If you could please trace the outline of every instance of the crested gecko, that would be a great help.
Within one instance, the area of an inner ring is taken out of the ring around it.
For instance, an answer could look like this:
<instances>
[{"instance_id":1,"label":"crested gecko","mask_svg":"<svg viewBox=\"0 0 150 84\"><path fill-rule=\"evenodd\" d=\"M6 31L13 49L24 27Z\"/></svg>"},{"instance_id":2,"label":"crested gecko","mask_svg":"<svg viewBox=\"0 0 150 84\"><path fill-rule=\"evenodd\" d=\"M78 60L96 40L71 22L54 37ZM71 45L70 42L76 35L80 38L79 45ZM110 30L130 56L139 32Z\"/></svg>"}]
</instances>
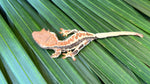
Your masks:
<instances>
[{"instance_id":1,"label":"crested gecko","mask_svg":"<svg viewBox=\"0 0 150 84\"><path fill-rule=\"evenodd\" d=\"M76 60L75 55L77 55L82 48L83 48L92 41L99 38L104 38L116 36L125 35L135 35L141 37L143 37L143 35L135 32L122 31L114 32L98 33L94 34L89 32L81 31L75 29L71 30L66 30L62 28L60 28L61 32L59 33L64 35L62 36L69 36L67 35L72 34L72 35L71 36L64 40L58 40L58 39L55 33L54 32L50 32L50 30L46 31L47 30L43 29L40 31L34 31L32 34L33 38L40 47L46 49L52 49L56 52L52 54L51 58L55 58L60 57L58 56L62 53L60 52L66 52L68 53L63 53L64 56L62 58L64 59L68 57L71 57L73 60L74 61ZM71 33L75 33L73 34Z\"/></svg>"}]
</instances>

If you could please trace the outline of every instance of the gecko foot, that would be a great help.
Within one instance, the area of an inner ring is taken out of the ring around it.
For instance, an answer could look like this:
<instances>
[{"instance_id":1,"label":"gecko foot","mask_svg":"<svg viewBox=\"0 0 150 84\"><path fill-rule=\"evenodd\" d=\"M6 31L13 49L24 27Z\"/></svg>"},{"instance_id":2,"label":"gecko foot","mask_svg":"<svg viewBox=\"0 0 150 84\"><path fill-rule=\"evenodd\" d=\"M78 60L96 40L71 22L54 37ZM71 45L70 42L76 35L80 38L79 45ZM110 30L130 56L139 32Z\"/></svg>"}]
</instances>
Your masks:
<instances>
[{"instance_id":1,"label":"gecko foot","mask_svg":"<svg viewBox=\"0 0 150 84\"><path fill-rule=\"evenodd\" d=\"M52 58L57 58L59 56L51 55L53 56L49 56Z\"/></svg>"},{"instance_id":2,"label":"gecko foot","mask_svg":"<svg viewBox=\"0 0 150 84\"><path fill-rule=\"evenodd\" d=\"M68 36L68 34L69 30L66 30L62 28L59 29L62 30L58 33L63 34L63 36Z\"/></svg>"},{"instance_id":3,"label":"gecko foot","mask_svg":"<svg viewBox=\"0 0 150 84\"><path fill-rule=\"evenodd\" d=\"M64 59L68 57L70 57L74 60L72 61L76 61L76 59L73 54L72 51L68 51L67 53L63 53L64 56L62 58Z\"/></svg>"},{"instance_id":4,"label":"gecko foot","mask_svg":"<svg viewBox=\"0 0 150 84\"><path fill-rule=\"evenodd\" d=\"M56 53L54 53L49 57L53 58L57 58L60 54L60 52Z\"/></svg>"}]
</instances>

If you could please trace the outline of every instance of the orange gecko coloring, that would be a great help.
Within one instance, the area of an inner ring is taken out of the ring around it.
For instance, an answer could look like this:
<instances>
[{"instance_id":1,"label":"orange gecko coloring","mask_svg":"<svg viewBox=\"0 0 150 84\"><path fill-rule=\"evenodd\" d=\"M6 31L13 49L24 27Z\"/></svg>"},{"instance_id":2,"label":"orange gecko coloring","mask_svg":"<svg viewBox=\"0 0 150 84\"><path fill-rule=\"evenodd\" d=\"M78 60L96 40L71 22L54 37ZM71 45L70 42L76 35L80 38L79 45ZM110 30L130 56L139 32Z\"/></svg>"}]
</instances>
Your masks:
<instances>
[{"instance_id":1,"label":"orange gecko coloring","mask_svg":"<svg viewBox=\"0 0 150 84\"><path fill-rule=\"evenodd\" d=\"M66 35L72 34L71 36L64 40L58 40L58 39L55 33L54 32L50 32L50 30L46 31L47 30L43 29L40 31L34 31L32 34L33 38L40 47L46 49L52 49L56 52L52 54L51 58L55 58L60 57L58 56L62 53L60 52L66 52L68 53L63 53L64 57L62 58L64 59L68 57L71 57L73 60L74 61L76 60L75 55L77 55L82 48L83 48L92 41L99 38L104 38L116 36L125 35L135 35L141 37L143 37L143 35L135 32L122 31L114 32L98 33L94 34L89 32L81 31L75 29L71 30L66 30L62 28L60 28L61 32L59 33L64 35L62 36L68 36Z\"/></svg>"}]
</instances>

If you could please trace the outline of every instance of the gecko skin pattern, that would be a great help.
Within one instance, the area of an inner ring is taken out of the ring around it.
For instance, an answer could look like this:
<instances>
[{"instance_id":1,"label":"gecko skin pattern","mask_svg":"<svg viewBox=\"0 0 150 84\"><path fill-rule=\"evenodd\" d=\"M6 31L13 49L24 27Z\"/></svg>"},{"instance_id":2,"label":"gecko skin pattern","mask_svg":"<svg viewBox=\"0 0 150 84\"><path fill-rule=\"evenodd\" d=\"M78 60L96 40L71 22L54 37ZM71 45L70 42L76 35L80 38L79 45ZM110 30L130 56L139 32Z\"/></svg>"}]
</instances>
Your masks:
<instances>
[{"instance_id":1,"label":"gecko skin pattern","mask_svg":"<svg viewBox=\"0 0 150 84\"><path fill-rule=\"evenodd\" d=\"M83 31L75 30L77 29L69 30L65 30L62 28L60 28L61 32L59 33L64 35L62 36L68 36L66 35L72 34L71 36L64 40L58 40L58 39L55 33L53 32L48 31L50 30L46 31L47 30L43 29L40 31L34 31L32 34L33 38L40 47L46 49L52 49L56 52L53 54L52 54L51 58L55 58L60 57L58 56L62 53L60 52L66 52L68 53L63 53L64 57L61 57L64 59L68 57L71 57L74 61L76 60L75 55L77 55L82 48L83 48L93 40L100 38L104 38L116 36L125 35L135 35L141 37L143 37L143 35L135 32L122 31L118 32L111 32L101 33L97 33L95 34Z\"/></svg>"}]
</instances>

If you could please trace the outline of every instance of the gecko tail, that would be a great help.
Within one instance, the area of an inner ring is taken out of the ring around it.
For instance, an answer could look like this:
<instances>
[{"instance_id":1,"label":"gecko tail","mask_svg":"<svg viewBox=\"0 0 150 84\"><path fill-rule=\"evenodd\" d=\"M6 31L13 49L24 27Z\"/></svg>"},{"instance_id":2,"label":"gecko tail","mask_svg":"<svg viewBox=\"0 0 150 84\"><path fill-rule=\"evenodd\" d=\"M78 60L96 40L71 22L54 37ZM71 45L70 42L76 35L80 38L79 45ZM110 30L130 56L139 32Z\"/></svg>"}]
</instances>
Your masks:
<instances>
[{"instance_id":1,"label":"gecko tail","mask_svg":"<svg viewBox=\"0 0 150 84\"><path fill-rule=\"evenodd\" d=\"M138 36L142 38L144 36L142 34L134 32L124 31L120 31L116 32L112 32L102 33L97 33L95 34L97 38L104 38L117 36L126 35L133 35Z\"/></svg>"}]
</instances>

